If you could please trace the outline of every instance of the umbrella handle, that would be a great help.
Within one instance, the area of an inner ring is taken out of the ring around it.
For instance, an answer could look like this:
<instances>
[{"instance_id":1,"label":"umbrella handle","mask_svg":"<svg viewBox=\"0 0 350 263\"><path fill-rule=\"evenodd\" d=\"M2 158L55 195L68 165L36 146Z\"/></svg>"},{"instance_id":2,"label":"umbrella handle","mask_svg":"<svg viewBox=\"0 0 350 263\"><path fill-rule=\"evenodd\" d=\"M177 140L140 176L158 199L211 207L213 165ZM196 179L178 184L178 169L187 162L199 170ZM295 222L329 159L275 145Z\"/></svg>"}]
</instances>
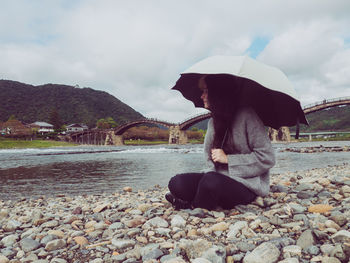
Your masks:
<instances>
[{"instance_id":1,"label":"umbrella handle","mask_svg":"<svg viewBox=\"0 0 350 263\"><path fill-rule=\"evenodd\" d=\"M228 130L228 128L227 128L224 135L221 145L221 148L222 150L227 136Z\"/></svg>"}]
</instances>

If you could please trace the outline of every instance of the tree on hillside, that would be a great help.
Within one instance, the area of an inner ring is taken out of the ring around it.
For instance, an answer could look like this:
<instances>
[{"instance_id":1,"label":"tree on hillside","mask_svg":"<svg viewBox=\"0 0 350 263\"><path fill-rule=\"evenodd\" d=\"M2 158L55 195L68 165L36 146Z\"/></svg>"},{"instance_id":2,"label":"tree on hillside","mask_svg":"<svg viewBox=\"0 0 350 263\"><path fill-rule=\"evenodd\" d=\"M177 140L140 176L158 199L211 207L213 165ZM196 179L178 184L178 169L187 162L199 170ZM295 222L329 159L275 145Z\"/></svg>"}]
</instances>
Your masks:
<instances>
[{"instance_id":1,"label":"tree on hillside","mask_svg":"<svg viewBox=\"0 0 350 263\"><path fill-rule=\"evenodd\" d=\"M11 120L17 120L14 114L12 114L9 118L8 120L10 121Z\"/></svg>"},{"instance_id":2,"label":"tree on hillside","mask_svg":"<svg viewBox=\"0 0 350 263\"><path fill-rule=\"evenodd\" d=\"M54 126L54 130L57 131L61 129L63 124L63 123L60 117L58 111L57 113L57 109L53 109L50 113L50 123Z\"/></svg>"},{"instance_id":3,"label":"tree on hillside","mask_svg":"<svg viewBox=\"0 0 350 263\"><path fill-rule=\"evenodd\" d=\"M97 128L102 129L107 129L117 127L118 125L113 119L112 117L106 117L108 118L104 119L103 118L98 120L96 124Z\"/></svg>"}]
</instances>

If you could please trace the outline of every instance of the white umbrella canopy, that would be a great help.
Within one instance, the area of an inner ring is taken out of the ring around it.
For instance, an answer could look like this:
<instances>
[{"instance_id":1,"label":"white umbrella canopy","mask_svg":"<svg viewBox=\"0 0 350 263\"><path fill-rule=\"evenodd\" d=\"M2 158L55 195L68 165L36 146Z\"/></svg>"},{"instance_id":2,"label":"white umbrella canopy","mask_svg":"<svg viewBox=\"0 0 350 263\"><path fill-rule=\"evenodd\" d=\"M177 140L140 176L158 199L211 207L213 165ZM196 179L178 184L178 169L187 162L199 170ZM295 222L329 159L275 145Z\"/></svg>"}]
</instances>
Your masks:
<instances>
[{"instance_id":1,"label":"white umbrella canopy","mask_svg":"<svg viewBox=\"0 0 350 263\"><path fill-rule=\"evenodd\" d=\"M241 88L239 101L242 106L249 106L253 107L266 126L272 127L276 129L282 126L293 126L299 123L308 124L295 91L291 83L283 72L277 68L262 63L247 56L213 56L200 61L181 73L181 75L173 89L180 91L185 98L193 102L196 107L204 107L202 100L200 99L201 91L198 87L198 81L201 76L206 75L213 75L218 79L218 84L224 79L236 78L240 81L232 82L232 89ZM236 87L238 82L241 87Z\"/></svg>"}]
</instances>

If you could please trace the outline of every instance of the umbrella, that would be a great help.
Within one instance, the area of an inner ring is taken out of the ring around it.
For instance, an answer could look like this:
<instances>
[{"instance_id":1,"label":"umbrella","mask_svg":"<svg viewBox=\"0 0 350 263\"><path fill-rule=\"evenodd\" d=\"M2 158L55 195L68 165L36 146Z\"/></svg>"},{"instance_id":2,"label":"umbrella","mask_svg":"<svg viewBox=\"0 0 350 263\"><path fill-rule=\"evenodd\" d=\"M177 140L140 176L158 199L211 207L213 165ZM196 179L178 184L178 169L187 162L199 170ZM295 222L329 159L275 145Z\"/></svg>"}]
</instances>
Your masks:
<instances>
[{"instance_id":1,"label":"umbrella","mask_svg":"<svg viewBox=\"0 0 350 263\"><path fill-rule=\"evenodd\" d=\"M198 87L198 82L201 76L206 75L212 75L217 79L218 83L223 80L235 79L236 85L232 85L233 90L239 82L239 100L240 106L252 106L265 125L277 129L283 126L293 126L302 123L308 125L308 124L295 91L291 83L282 71L278 69L259 62L247 56L212 56L200 61L181 73L181 77L177 80L176 84L172 89L180 91L185 98L193 102L196 107L204 107L201 97L202 92Z\"/></svg>"}]
</instances>

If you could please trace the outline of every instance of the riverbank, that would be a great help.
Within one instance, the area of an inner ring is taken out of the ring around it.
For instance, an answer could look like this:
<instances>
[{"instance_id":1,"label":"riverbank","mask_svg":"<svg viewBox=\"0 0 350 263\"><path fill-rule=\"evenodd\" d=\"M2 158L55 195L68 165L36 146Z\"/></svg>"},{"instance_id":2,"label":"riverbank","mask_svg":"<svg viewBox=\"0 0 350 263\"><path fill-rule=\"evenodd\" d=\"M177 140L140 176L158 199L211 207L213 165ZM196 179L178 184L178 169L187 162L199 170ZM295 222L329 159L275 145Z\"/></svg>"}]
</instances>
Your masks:
<instances>
[{"instance_id":1,"label":"riverbank","mask_svg":"<svg viewBox=\"0 0 350 263\"><path fill-rule=\"evenodd\" d=\"M57 147L61 147L65 146L67 147L76 146L77 144L67 142L48 140L19 140L3 138L0 138L0 149L13 149L34 148L42 148Z\"/></svg>"},{"instance_id":2,"label":"riverbank","mask_svg":"<svg viewBox=\"0 0 350 263\"><path fill-rule=\"evenodd\" d=\"M167 189L156 186L150 189L136 192L129 188L112 194L79 196L73 197L60 195L54 198L25 199L13 201L0 201L0 262L54 262L174 262L243 262L247 263L264 262L348 262L350 253L350 166L345 164L340 166L336 166L300 172L291 172L271 176L272 185L270 194L264 198L259 198L252 204L245 206L239 206L231 210L209 211L201 209L175 211L164 198Z\"/></svg>"}]
</instances>

